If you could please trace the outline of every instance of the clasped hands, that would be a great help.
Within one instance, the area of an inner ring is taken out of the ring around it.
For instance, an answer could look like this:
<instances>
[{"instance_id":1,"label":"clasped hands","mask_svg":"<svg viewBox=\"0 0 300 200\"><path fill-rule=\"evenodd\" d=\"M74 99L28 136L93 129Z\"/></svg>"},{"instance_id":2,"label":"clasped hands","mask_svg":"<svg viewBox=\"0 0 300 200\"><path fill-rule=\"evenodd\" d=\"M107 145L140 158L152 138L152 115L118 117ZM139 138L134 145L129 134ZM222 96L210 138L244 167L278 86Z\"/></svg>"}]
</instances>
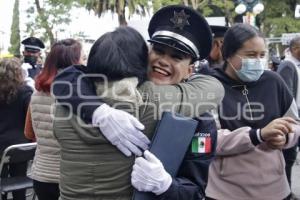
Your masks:
<instances>
[{"instance_id":1,"label":"clasped hands","mask_svg":"<svg viewBox=\"0 0 300 200\"><path fill-rule=\"evenodd\" d=\"M272 121L266 126L260 130L260 135L262 140L266 143L269 148L274 149L282 149L285 145L287 141L287 135L292 132L293 132L293 124L297 124L297 123L293 118L287 117L281 117L283 118L279 118Z\"/></svg>"}]
</instances>

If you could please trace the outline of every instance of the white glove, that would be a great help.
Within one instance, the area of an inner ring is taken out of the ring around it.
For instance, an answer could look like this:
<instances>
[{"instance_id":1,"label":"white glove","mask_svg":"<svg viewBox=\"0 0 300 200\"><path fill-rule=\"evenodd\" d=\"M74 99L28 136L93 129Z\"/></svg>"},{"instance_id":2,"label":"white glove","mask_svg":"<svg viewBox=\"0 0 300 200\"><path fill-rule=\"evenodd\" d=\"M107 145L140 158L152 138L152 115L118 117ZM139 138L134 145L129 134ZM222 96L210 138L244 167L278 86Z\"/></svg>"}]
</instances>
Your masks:
<instances>
[{"instance_id":1,"label":"white glove","mask_svg":"<svg viewBox=\"0 0 300 200\"><path fill-rule=\"evenodd\" d=\"M103 104L97 108L94 112L92 118L92 122L93 126L98 126L104 136L124 154L127 156L131 156L133 152L133 154L140 156L142 155L142 151L138 148L140 148L144 150L148 149L148 144L150 144L150 140L140 131L144 129L144 125L140 123L137 119L128 113L111 107L106 104Z\"/></svg>"},{"instance_id":2,"label":"white glove","mask_svg":"<svg viewBox=\"0 0 300 200\"><path fill-rule=\"evenodd\" d=\"M159 195L167 191L170 186L172 182L172 179L169 173L165 171L164 167L160 160L153 154L147 150L143 153L145 158L141 157L135 159L135 162L131 176L131 182L133 186L134 187L139 191L148 192L152 192L156 194L157 195Z\"/></svg>"},{"instance_id":3,"label":"white glove","mask_svg":"<svg viewBox=\"0 0 300 200\"><path fill-rule=\"evenodd\" d=\"M21 65L22 73L24 80L25 84L29 86L34 89L35 89L35 81L30 77L29 76L28 69L31 69L32 67L31 65L27 63L24 63Z\"/></svg>"}]
</instances>

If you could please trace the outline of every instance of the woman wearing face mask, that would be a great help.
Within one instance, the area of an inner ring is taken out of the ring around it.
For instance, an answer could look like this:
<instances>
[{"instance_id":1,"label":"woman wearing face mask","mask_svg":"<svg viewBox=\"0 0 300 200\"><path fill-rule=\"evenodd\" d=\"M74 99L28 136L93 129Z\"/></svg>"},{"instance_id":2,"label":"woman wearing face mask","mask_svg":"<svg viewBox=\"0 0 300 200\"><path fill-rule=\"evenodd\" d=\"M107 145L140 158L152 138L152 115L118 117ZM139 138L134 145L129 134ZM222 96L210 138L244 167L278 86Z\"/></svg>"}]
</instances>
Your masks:
<instances>
[{"instance_id":1,"label":"woman wearing face mask","mask_svg":"<svg viewBox=\"0 0 300 200\"><path fill-rule=\"evenodd\" d=\"M225 96L219 109L219 119L222 130L218 131L217 157L212 163L209 170L209 178L206 193L208 199L227 200L264 200L268 199L277 200L285 199L289 195L290 191L286 177L284 167L285 163L281 151L282 148L287 148L297 142L296 135L292 131L298 132L293 118L297 118L297 108L292 96L283 82L277 74L273 72L264 70L266 59L266 48L264 38L255 28L245 24L237 24L229 29L225 35L223 47L223 56L225 61L224 69L217 69L215 76L222 82L225 89Z\"/></svg>"}]
</instances>

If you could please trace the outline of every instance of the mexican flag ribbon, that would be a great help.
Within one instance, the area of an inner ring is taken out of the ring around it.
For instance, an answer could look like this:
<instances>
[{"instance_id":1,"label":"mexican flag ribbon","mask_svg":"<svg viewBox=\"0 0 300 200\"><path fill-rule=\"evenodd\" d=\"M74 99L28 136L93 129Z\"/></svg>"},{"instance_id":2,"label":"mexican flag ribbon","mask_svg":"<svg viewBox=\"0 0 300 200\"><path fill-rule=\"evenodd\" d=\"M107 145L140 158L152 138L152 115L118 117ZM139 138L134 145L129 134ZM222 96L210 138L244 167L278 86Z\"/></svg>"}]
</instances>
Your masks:
<instances>
[{"instance_id":1,"label":"mexican flag ribbon","mask_svg":"<svg viewBox=\"0 0 300 200\"><path fill-rule=\"evenodd\" d=\"M192 142L192 153L210 153L211 151L211 138L209 133L198 133L193 137Z\"/></svg>"}]
</instances>

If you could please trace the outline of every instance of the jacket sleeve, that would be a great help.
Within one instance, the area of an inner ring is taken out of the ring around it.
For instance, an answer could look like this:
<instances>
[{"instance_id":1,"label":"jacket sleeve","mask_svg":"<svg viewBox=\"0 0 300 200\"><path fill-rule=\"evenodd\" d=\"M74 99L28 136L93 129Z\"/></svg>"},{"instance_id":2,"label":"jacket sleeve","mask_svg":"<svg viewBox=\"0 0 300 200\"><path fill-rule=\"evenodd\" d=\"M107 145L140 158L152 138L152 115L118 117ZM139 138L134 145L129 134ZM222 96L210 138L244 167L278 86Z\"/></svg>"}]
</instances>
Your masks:
<instances>
[{"instance_id":1,"label":"jacket sleeve","mask_svg":"<svg viewBox=\"0 0 300 200\"><path fill-rule=\"evenodd\" d=\"M296 81L295 79L296 77L296 73L297 73L294 66L292 62L288 61L283 61L279 66L277 71L282 78L286 84L289 90L293 95L294 99L296 97L297 91L297 87L294 85Z\"/></svg>"},{"instance_id":2,"label":"jacket sleeve","mask_svg":"<svg viewBox=\"0 0 300 200\"><path fill-rule=\"evenodd\" d=\"M250 151L254 150L255 146L259 144L260 143L257 137L257 129L252 129L249 127L242 127L232 131L231 131L227 129L220 129L218 132L218 141L217 145L216 154L219 156L225 156L241 154Z\"/></svg>"},{"instance_id":3,"label":"jacket sleeve","mask_svg":"<svg viewBox=\"0 0 300 200\"><path fill-rule=\"evenodd\" d=\"M24 85L22 89L22 96L21 96L23 104L23 108L24 116L26 115L30 102L31 98L31 96L33 92L32 88L26 85Z\"/></svg>"},{"instance_id":4,"label":"jacket sleeve","mask_svg":"<svg viewBox=\"0 0 300 200\"><path fill-rule=\"evenodd\" d=\"M36 139L32 124L31 111L30 106L27 111L25 124L24 133L26 138L33 141L36 141Z\"/></svg>"},{"instance_id":5,"label":"jacket sleeve","mask_svg":"<svg viewBox=\"0 0 300 200\"><path fill-rule=\"evenodd\" d=\"M199 121L196 133L210 133L208 137L207 136L209 142L205 145L206 152L194 152L191 144L179 169L177 177L173 179L172 183L170 187L159 199L182 200L182 199L197 200L202 200L205 196L205 189L207 184L208 178L208 171L210 163L212 162L215 156L216 151L217 137L217 127L215 122L210 113L205 113L196 119ZM197 134L194 137L195 140L197 138Z\"/></svg>"},{"instance_id":6,"label":"jacket sleeve","mask_svg":"<svg viewBox=\"0 0 300 200\"><path fill-rule=\"evenodd\" d=\"M285 113L283 117L290 117L298 121L300 121L299 116L297 105L294 99L293 99L289 107Z\"/></svg>"},{"instance_id":7,"label":"jacket sleeve","mask_svg":"<svg viewBox=\"0 0 300 200\"><path fill-rule=\"evenodd\" d=\"M204 192L200 189L198 185L189 180L185 178L174 178L171 185L167 191L158 197L159 200L180 200L184 199L195 200L202 200L205 196Z\"/></svg>"},{"instance_id":8,"label":"jacket sleeve","mask_svg":"<svg viewBox=\"0 0 300 200\"><path fill-rule=\"evenodd\" d=\"M300 136L300 124L296 124L292 125L294 131L293 132L288 134L287 137L287 142L284 148L284 149L288 149L293 147L298 144Z\"/></svg>"},{"instance_id":9,"label":"jacket sleeve","mask_svg":"<svg viewBox=\"0 0 300 200\"><path fill-rule=\"evenodd\" d=\"M92 116L97 107L103 103L99 98L97 98L93 82L84 71L85 66L70 66L59 73L55 78L53 85L52 84L53 89L52 91L54 95L58 102L67 107L71 107L74 114L79 115L86 123L90 124L92 120Z\"/></svg>"},{"instance_id":10,"label":"jacket sleeve","mask_svg":"<svg viewBox=\"0 0 300 200\"><path fill-rule=\"evenodd\" d=\"M149 100L159 104L158 108L159 108L158 112L167 111L175 112L188 117L194 117L199 116L204 113L211 110L216 109L222 100L225 94L223 86L218 80L210 76L204 75L194 75L186 82L181 83L173 85L156 85L151 82L147 82L141 86L141 91L143 96L158 97L157 99Z\"/></svg>"}]
</instances>

